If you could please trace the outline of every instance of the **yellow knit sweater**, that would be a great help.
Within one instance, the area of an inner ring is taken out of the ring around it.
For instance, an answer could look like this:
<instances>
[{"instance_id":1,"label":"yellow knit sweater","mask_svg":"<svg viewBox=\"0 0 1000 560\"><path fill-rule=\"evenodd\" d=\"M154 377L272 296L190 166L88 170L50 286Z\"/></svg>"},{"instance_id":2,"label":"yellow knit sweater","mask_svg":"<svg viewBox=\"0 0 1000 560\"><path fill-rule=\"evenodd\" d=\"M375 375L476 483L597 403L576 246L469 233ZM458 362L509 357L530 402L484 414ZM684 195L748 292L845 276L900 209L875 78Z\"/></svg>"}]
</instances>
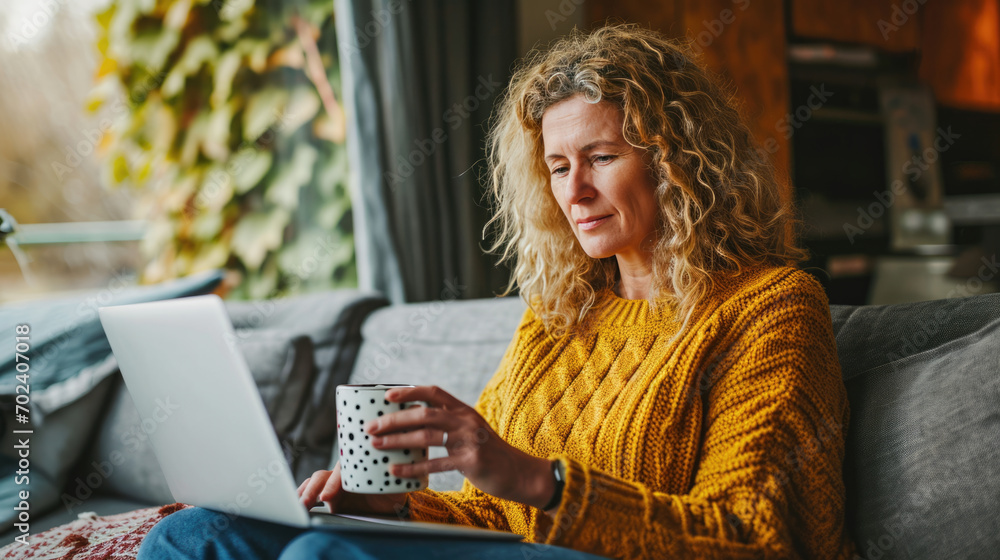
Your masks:
<instances>
[{"instance_id":1,"label":"yellow knit sweater","mask_svg":"<svg viewBox=\"0 0 1000 560\"><path fill-rule=\"evenodd\" d=\"M532 455L563 460L568 475L562 501L554 518L531 506L495 498L465 482L460 492L421 491L410 494L409 505L413 519L490 527L524 534L529 541L549 543L614 558L850 558L855 550L845 526L842 466L849 409L836 351L827 299L820 285L808 274L789 267L755 268L719 283L684 333L668 344L680 324L667 313L653 313L644 300L625 300L606 289L598 293L609 305L592 313L581 331L558 340L548 336L532 310L526 312L497 372L477 402L477 409L506 442Z\"/></svg>"}]
</instances>

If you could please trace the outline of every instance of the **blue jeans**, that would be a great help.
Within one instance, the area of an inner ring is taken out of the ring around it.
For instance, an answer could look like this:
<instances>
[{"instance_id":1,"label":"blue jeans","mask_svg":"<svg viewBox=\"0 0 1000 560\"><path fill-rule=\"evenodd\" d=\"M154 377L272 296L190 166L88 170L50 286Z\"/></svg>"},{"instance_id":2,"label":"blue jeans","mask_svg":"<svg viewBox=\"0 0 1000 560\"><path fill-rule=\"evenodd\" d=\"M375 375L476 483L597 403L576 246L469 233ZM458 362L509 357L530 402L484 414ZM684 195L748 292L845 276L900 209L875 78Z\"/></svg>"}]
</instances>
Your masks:
<instances>
[{"instance_id":1,"label":"blue jeans","mask_svg":"<svg viewBox=\"0 0 1000 560\"><path fill-rule=\"evenodd\" d=\"M166 517L156 524L143 541L138 552L137 560L187 559L218 560L368 560L386 558L465 560L470 559L495 560L507 559L528 560L601 560L601 557L565 548L539 544L427 538L405 538L378 536L348 535L320 529L303 529L241 517L235 517L205 509L195 507L181 510Z\"/></svg>"}]
</instances>

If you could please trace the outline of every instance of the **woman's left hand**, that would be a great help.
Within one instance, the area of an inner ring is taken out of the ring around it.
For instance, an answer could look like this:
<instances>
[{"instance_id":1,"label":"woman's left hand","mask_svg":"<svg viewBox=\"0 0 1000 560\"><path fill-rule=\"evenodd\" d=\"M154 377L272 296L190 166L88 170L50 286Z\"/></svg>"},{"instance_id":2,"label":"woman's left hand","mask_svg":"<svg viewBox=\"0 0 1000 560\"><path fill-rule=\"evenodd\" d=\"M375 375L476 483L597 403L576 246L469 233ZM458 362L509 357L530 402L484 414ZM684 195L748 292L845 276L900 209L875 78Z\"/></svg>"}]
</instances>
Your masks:
<instances>
[{"instance_id":1,"label":"woman's left hand","mask_svg":"<svg viewBox=\"0 0 1000 560\"><path fill-rule=\"evenodd\" d=\"M556 491L550 460L529 455L505 442L476 410L436 386L394 388L386 392L386 399L392 402L426 401L430 406L416 406L383 416L366 427L366 431L373 436L372 445L378 449L419 448L442 445L447 432L446 448L449 456L405 464L391 465L392 475L400 477L416 477L435 472L458 470L477 488L499 498L515 501L542 508Z\"/></svg>"}]
</instances>

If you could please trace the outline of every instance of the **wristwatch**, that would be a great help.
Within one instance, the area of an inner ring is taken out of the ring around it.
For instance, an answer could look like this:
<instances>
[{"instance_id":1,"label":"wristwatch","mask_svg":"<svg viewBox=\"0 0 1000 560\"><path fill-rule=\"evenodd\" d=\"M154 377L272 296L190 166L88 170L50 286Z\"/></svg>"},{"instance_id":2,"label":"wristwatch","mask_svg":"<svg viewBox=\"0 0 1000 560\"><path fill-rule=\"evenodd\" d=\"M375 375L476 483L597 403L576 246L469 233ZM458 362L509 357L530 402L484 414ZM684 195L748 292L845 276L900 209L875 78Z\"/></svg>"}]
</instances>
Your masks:
<instances>
[{"instance_id":1,"label":"wristwatch","mask_svg":"<svg viewBox=\"0 0 1000 560\"><path fill-rule=\"evenodd\" d=\"M546 511L550 510L558 506L561 502L565 484L565 469L562 461L557 459L552 462L553 473L555 480L555 490L553 495L549 502L542 509Z\"/></svg>"},{"instance_id":2,"label":"wristwatch","mask_svg":"<svg viewBox=\"0 0 1000 560\"><path fill-rule=\"evenodd\" d=\"M409 505L409 501L410 493L405 494L403 505L401 507L397 504L395 508L397 516L400 520L407 520L411 517Z\"/></svg>"}]
</instances>

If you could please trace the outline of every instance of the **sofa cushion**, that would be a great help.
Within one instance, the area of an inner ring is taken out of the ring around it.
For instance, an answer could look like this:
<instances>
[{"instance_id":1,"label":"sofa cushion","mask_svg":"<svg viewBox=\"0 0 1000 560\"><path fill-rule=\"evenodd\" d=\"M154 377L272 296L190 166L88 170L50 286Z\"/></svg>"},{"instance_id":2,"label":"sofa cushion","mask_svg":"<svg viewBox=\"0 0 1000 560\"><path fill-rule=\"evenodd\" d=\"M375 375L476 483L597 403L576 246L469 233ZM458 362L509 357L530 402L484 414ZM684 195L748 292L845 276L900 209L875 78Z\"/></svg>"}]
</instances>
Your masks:
<instances>
[{"instance_id":1,"label":"sofa cushion","mask_svg":"<svg viewBox=\"0 0 1000 560\"><path fill-rule=\"evenodd\" d=\"M849 395L851 414L844 471L848 497L848 522L861 554L868 558L973 558L1000 549L1000 526L994 513L1000 496L1000 401L1000 293L967 298L885 306L831 307L841 364Z\"/></svg>"},{"instance_id":2,"label":"sofa cushion","mask_svg":"<svg viewBox=\"0 0 1000 560\"><path fill-rule=\"evenodd\" d=\"M350 379L350 383L404 383L416 385L437 385L470 405L474 404L487 383L494 374L504 353L511 342L526 307L521 298L510 297L485 300L461 301L439 301L430 303L397 305L378 310L365 322L362 329L363 343ZM438 490L459 489L463 478L456 472L431 474L429 487ZM430 458L445 456L443 448L431 447Z\"/></svg>"},{"instance_id":3,"label":"sofa cushion","mask_svg":"<svg viewBox=\"0 0 1000 560\"><path fill-rule=\"evenodd\" d=\"M336 386L347 382L361 343L361 326L374 310L386 306L389 302L378 294L349 290L339 290L280 301L265 323L268 327L308 335L313 342L316 367L315 378L303 404L300 417L288 436L290 448L286 449L295 480L304 480L317 470L328 468L333 454L336 431L335 390Z\"/></svg>"},{"instance_id":4,"label":"sofa cushion","mask_svg":"<svg viewBox=\"0 0 1000 560\"><path fill-rule=\"evenodd\" d=\"M291 433L300 417L315 378L314 349L310 337L276 329L248 330L240 329L237 333L237 345L247 362L279 440L285 440Z\"/></svg>"},{"instance_id":5,"label":"sofa cushion","mask_svg":"<svg viewBox=\"0 0 1000 560\"><path fill-rule=\"evenodd\" d=\"M132 399L119 373L114 379L113 395L107 405L100 426L85 458L71 475L62 495L62 506L57 510L75 517L79 513L94 509L94 503L110 496L118 496L141 503L145 506L171 503L173 499L166 480L160 468Z\"/></svg>"}]
</instances>

